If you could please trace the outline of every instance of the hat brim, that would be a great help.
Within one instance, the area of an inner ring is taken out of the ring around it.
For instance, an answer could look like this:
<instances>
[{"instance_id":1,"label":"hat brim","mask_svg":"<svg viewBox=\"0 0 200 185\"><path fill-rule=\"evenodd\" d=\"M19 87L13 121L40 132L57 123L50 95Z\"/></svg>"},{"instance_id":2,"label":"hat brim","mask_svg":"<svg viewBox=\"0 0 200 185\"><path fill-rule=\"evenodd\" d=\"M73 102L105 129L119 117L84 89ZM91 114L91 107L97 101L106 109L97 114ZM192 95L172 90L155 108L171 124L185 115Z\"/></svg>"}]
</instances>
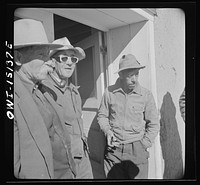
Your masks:
<instances>
[{"instance_id":1,"label":"hat brim","mask_svg":"<svg viewBox=\"0 0 200 185\"><path fill-rule=\"evenodd\" d=\"M71 50L75 52L75 54L79 59L80 60L84 59L86 56L84 50L78 47L73 48L75 47L72 46L71 45L63 47L57 49L50 52L50 58L52 56L59 51L66 50Z\"/></svg>"},{"instance_id":2,"label":"hat brim","mask_svg":"<svg viewBox=\"0 0 200 185\"><path fill-rule=\"evenodd\" d=\"M137 66L135 67L128 67L122 68L115 72L115 74L127 69L142 69L146 67L147 66Z\"/></svg>"},{"instance_id":3,"label":"hat brim","mask_svg":"<svg viewBox=\"0 0 200 185\"><path fill-rule=\"evenodd\" d=\"M14 45L14 49L18 49L30 46L49 46L50 50L60 48L64 46L60 44L54 44L50 43L46 44L38 43L30 43L30 44L16 45Z\"/></svg>"}]
</instances>

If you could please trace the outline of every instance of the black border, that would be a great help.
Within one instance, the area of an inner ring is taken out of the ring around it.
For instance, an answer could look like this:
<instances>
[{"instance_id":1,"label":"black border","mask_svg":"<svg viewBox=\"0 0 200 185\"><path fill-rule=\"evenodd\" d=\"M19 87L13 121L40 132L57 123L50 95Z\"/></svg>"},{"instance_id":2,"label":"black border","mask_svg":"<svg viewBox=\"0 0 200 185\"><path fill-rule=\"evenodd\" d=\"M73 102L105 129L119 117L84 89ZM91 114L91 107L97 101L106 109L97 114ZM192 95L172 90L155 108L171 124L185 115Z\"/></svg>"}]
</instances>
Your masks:
<instances>
[{"instance_id":1,"label":"black border","mask_svg":"<svg viewBox=\"0 0 200 185\"><path fill-rule=\"evenodd\" d=\"M173 2L151 2L147 1L141 2L108 3L82 3L76 2L70 3L68 0L68 3L45 3L45 0L43 3L37 2L39 3L29 1L29 3L25 3L21 2L23 4L16 3L12 3L7 1L3 7L1 4L2 11L4 12L3 19L4 24L6 27L5 39L3 42L3 46L5 49L5 40L9 43L13 43L13 25L14 9L21 7L39 7L37 8L46 7L55 7L82 8L122 8L130 7L139 8L181 8L185 12L186 28L186 81L186 123L185 121L186 129L186 135L185 172L184 178L181 180L191 181L197 181L197 169L196 138L196 132L197 130L195 122L195 73L196 51L196 1L185 2L181 1ZM13 175L13 146L13 129L12 127L13 121L8 119L6 115L6 107L5 105L4 120L4 143L5 149L4 151L6 164L2 165L6 167L3 177L5 178L5 181L11 183L17 180ZM5 90L7 85L5 83ZM146 180L149 182L152 180ZM163 181L165 182L167 180L161 180ZM52 180L47 182L53 182ZM1 59L4 61L6 59ZM3 92L5 96L5 91ZM160 180L155 180L159 182ZM13 55L13 49L12 52Z\"/></svg>"}]
</instances>

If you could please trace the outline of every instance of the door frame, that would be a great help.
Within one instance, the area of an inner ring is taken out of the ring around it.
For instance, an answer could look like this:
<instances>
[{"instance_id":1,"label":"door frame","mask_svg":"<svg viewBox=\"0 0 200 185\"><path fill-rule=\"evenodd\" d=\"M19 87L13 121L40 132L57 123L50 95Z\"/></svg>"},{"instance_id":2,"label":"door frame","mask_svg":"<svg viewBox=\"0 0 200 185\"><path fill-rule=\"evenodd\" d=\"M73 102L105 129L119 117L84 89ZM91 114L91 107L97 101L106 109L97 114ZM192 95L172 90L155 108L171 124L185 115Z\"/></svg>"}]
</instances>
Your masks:
<instances>
[{"instance_id":1,"label":"door frame","mask_svg":"<svg viewBox=\"0 0 200 185\"><path fill-rule=\"evenodd\" d=\"M102 44L102 36L101 31L100 31L96 30L98 31L93 31L91 36L88 37L75 44L74 43L74 47L80 47L84 50L90 47L93 47L93 59L94 79L96 79L95 83L94 81L95 93L95 97L88 98L83 106L84 109L84 107L89 108L98 108L103 94L105 89L105 85L104 67L103 54L100 49ZM75 68L75 82L77 86L77 71ZM96 75L100 74L99 75L99 76Z\"/></svg>"}]
</instances>

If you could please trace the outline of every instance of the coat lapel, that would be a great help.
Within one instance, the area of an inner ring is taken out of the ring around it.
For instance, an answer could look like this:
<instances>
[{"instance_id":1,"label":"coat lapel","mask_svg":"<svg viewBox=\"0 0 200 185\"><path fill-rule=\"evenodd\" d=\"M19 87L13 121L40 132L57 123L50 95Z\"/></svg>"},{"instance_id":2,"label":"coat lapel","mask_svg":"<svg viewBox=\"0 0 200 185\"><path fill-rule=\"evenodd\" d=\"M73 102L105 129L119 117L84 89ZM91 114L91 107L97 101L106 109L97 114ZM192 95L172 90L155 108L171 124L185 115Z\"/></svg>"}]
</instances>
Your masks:
<instances>
[{"instance_id":1,"label":"coat lapel","mask_svg":"<svg viewBox=\"0 0 200 185\"><path fill-rule=\"evenodd\" d=\"M48 101L52 106L53 108L54 106L54 109L59 117L59 118L62 124L63 122L64 124L64 118L62 113L62 109L63 110L61 106L59 106L49 94L48 92L45 92L44 95Z\"/></svg>"},{"instance_id":2,"label":"coat lapel","mask_svg":"<svg viewBox=\"0 0 200 185\"><path fill-rule=\"evenodd\" d=\"M17 105L14 106L19 106L20 111L23 116L29 130L39 150L44 157L45 163L47 163L47 167L49 170L52 177L53 175L53 165L52 158L53 160L52 154L52 150L50 141L47 129L42 117L33 99L27 90L23 85L17 76L15 76L14 81L15 79L14 87L15 91L19 97L19 101Z\"/></svg>"}]
</instances>

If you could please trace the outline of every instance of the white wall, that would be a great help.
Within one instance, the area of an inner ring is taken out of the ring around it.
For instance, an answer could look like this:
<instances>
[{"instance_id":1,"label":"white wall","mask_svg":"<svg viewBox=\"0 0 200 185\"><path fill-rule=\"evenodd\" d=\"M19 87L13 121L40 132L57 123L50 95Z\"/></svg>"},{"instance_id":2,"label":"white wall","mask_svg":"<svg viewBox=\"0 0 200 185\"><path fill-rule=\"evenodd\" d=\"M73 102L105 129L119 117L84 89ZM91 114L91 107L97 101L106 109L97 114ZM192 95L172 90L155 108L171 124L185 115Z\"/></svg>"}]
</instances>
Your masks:
<instances>
[{"instance_id":1,"label":"white wall","mask_svg":"<svg viewBox=\"0 0 200 185\"><path fill-rule=\"evenodd\" d=\"M145 20L141 22L113 29L111 29L108 33L108 59L109 67L108 65L109 77L109 85L114 84L117 78L118 78L118 74L113 74L118 70L119 66L119 61L121 57L125 54L131 53L131 54L135 55L137 59L141 64L146 66L147 67L141 70L140 71L139 80L141 84L145 87L149 89L151 88L150 85L149 81L151 77L150 72L150 68L149 57L148 53L149 51L147 33L148 32L148 28Z\"/></svg>"},{"instance_id":2,"label":"white wall","mask_svg":"<svg viewBox=\"0 0 200 185\"><path fill-rule=\"evenodd\" d=\"M160 110L163 100L164 95L168 92L170 93L174 104L176 108L176 120L178 125L178 129L182 145L183 155L183 163L185 156L185 124L180 114L178 101L181 94L185 86L185 17L184 12L180 9L175 9L168 8L164 9L157 9L157 17L155 17L154 27L155 29L154 35L155 37L155 58L156 66L157 84L158 106Z\"/></svg>"}]
</instances>

